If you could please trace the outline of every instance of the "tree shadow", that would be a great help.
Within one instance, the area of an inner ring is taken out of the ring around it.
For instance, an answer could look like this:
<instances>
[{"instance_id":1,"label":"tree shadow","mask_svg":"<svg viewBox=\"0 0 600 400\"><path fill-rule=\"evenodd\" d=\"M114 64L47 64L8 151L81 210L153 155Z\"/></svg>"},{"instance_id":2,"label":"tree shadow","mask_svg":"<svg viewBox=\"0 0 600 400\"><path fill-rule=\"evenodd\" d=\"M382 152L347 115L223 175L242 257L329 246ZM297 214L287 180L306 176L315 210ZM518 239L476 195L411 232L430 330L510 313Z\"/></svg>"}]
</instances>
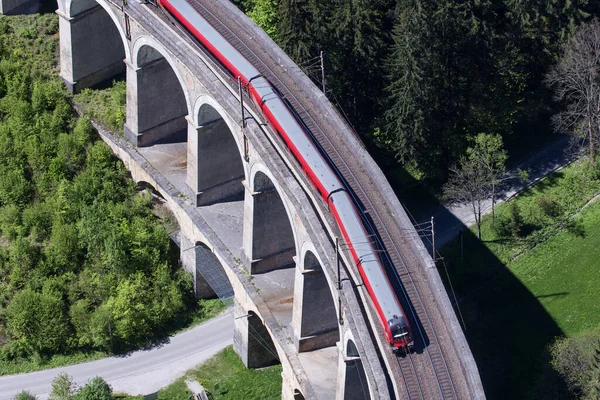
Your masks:
<instances>
[{"instance_id":1,"label":"tree shadow","mask_svg":"<svg viewBox=\"0 0 600 400\"><path fill-rule=\"evenodd\" d=\"M585 228L582 221L578 219L572 219L567 222L565 227L568 232L576 236L581 238L585 238L586 235Z\"/></svg>"},{"instance_id":2,"label":"tree shadow","mask_svg":"<svg viewBox=\"0 0 600 400\"><path fill-rule=\"evenodd\" d=\"M543 180L539 181L536 185L539 190L544 192L551 188L557 186L560 180L564 179L564 172L560 171L556 171L551 174L547 175Z\"/></svg>"}]
</instances>

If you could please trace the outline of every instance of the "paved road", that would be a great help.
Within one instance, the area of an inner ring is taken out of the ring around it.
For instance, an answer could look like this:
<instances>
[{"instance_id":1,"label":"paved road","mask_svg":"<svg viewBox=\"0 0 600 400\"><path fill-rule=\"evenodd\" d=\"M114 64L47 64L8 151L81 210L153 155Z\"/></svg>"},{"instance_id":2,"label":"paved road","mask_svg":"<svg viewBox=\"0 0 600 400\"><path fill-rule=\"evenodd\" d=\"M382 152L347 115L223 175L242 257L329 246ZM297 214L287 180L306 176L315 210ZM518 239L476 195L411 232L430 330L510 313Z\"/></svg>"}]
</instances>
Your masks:
<instances>
[{"instance_id":1,"label":"paved road","mask_svg":"<svg viewBox=\"0 0 600 400\"><path fill-rule=\"evenodd\" d=\"M574 156L571 152L566 151L569 145L570 137L562 136L555 141L525 160L509 171L506 176L512 176L504 184L500 190L496 204L503 202L544 177L548 174L572 160ZM459 204L444 208L434 213L436 237L436 245L437 249L456 237L461 229L466 229L475 222L471 205L466 204ZM524 183L518 180L517 168L527 172L529 181ZM492 202L489 198L483 205L482 210L483 215L490 213ZM431 245L426 237L423 241L431 253ZM429 220L419 222L426 224Z\"/></svg>"},{"instance_id":2,"label":"paved road","mask_svg":"<svg viewBox=\"0 0 600 400\"><path fill-rule=\"evenodd\" d=\"M0 400L8 400L23 390L28 390L42 399L46 399L51 387L51 382L60 372L65 372L72 376L79 386L95 376L101 376L112 385L114 392L133 394L150 394L169 384L185 373L189 369L201 363L232 343L233 319L231 312L229 312L173 337L165 344L149 350L140 350L124 356L115 357L64 367L30 373L0 377Z\"/></svg>"}]
</instances>

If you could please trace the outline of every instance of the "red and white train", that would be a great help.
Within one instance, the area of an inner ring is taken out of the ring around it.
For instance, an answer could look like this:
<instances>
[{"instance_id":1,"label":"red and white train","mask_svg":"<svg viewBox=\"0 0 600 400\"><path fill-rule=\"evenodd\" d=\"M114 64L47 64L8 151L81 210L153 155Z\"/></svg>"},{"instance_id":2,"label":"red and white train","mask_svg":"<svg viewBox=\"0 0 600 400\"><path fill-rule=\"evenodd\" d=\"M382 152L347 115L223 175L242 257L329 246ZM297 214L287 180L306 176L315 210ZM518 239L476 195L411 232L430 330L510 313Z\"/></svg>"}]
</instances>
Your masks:
<instances>
[{"instance_id":1,"label":"red and white train","mask_svg":"<svg viewBox=\"0 0 600 400\"><path fill-rule=\"evenodd\" d=\"M234 79L240 79L256 105L261 109L264 116L271 126L283 139L322 198L328 205L350 250L362 278L375 306L387 340L395 351L401 350L406 351L414 346L407 318L388 279L382 262L371 242L369 235L359 215L358 209L335 172L333 166L328 163L310 133L305 130L292 111L269 81L241 54L209 23L185 0L157 0L159 5L184 27L208 52L221 63Z\"/></svg>"}]
</instances>

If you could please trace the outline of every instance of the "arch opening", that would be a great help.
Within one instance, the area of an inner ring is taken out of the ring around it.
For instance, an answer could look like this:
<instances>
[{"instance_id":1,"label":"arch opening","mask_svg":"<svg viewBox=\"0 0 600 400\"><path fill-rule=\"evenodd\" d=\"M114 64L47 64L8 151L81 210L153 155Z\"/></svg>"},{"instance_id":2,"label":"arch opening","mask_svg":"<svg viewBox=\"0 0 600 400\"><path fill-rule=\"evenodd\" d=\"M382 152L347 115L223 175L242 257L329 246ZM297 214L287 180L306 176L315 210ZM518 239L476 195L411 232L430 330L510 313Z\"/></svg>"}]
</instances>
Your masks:
<instances>
[{"instance_id":1,"label":"arch opening","mask_svg":"<svg viewBox=\"0 0 600 400\"><path fill-rule=\"evenodd\" d=\"M197 118L198 125L194 132L188 131L188 165L187 184L196 194L196 205L208 205L220 202L243 201L244 189L242 182L245 177L245 173L241 156L234 134L224 119L214 107L208 104L204 104L199 107Z\"/></svg>"},{"instance_id":2,"label":"arch opening","mask_svg":"<svg viewBox=\"0 0 600 400\"><path fill-rule=\"evenodd\" d=\"M248 329L247 360L246 364L248 368L260 368L280 363L279 362L279 358L272 339L266 327L259 316L252 311L249 311L247 319Z\"/></svg>"},{"instance_id":3,"label":"arch opening","mask_svg":"<svg viewBox=\"0 0 600 400\"><path fill-rule=\"evenodd\" d=\"M366 400L370 399L370 395L367 378L355 344L351 339L347 341L346 351L345 366L344 383L344 400Z\"/></svg>"},{"instance_id":4,"label":"arch opening","mask_svg":"<svg viewBox=\"0 0 600 400\"><path fill-rule=\"evenodd\" d=\"M296 309L301 313L300 329L297 348L301 352L315 350L336 345L339 340L339 330L335 304L333 298L329 284L318 259L313 252L307 251L304 255L301 277L303 279L301 303Z\"/></svg>"},{"instance_id":5,"label":"arch opening","mask_svg":"<svg viewBox=\"0 0 600 400\"><path fill-rule=\"evenodd\" d=\"M211 298L218 297L225 305L231 305L233 302L234 290L222 265L216 256L208 246L201 242L196 242L194 249L184 249L181 251L189 251L193 250L195 259L194 286L196 296L200 298Z\"/></svg>"},{"instance_id":6,"label":"arch opening","mask_svg":"<svg viewBox=\"0 0 600 400\"><path fill-rule=\"evenodd\" d=\"M181 83L173 67L160 51L148 44L143 44L137 51L135 62L138 68L131 71L133 80L135 84L130 85L131 89L137 93L128 93L126 135L139 146L147 146L153 144L164 144L185 143L187 139L187 124L186 117L188 113L187 100ZM185 166L186 160L179 160L181 165Z\"/></svg>"},{"instance_id":7,"label":"arch opening","mask_svg":"<svg viewBox=\"0 0 600 400\"><path fill-rule=\"evenodd\" d=\"M252 253L251 274L260 274L275 270L295 267L296 248L294 235L288 215L282 200L270 178L265 173L258 171L254 178L252 242Z\"/></svg>"},{"instance_id":8,"label":"arch opening","mask_svg":"<svg viewBox=\"0 0 600 400\"><path fill-rule=\"evenodd\" d=\"M60 40L60 74L71 92L76 93L86 88L99 87L104 87L115 78L124 79L125 65L123 61L127 58L126 47L127 40L121 27L118 18L108 11L108 6L95 0L74 0L66 5L66 15L62 15L59 20Z\"/></svg>"}]
</instances>

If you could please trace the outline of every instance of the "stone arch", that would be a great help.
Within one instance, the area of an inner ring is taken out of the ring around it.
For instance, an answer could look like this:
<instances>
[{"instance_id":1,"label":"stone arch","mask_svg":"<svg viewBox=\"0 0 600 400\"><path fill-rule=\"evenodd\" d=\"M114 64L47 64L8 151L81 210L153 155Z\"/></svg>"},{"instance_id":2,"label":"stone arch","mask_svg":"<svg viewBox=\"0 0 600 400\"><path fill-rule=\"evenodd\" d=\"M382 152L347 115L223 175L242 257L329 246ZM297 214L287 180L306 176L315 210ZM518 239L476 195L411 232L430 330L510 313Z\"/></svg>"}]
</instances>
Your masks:
<instances>
[{"instance_id":1,"label":"stone arch","mask_svg":"<svg viewBox=\"0 0 600 400\"><path fill-rule=\"evenodd\" d=\"M346 346L346 356L350 358L351 357L359 357L358 349L357 348L353 340L352 339L348 339Z\"/></svg>"},{"instance_id":2,"label":"stone arch","mask_svg":"<svg viewBox=\"0 0 600 400\"><path fill-rule=\"evenodd\" d=\"M125 127L125 136L138 146L145 146L158 142L185 142L187 138L187 117L191 110L188 86L170 53L152 37L144 36L136 40L133 47L131 64L128 64L127 75L128 88L127 95L127 119Z\"/></svg>"},{"instance_id":3,"label":"stone arch","mask_svg":"<svg viewBox=\"0 0 600 400\"><path fill-rule=\"evenodd\" d=\"M246 176L246 165L243 161L243 151L238 134L237 126L233 123L224 110L213 98L205 95L200 97L196 102L194 109L194 124L188 124L187 178L186 182L196 197L196 205L205 205L227 200L239 200L243 199L244 188L242 183Z\"/></svg>"},{"instance_id":4,"label":"stone arch","mask_svg":"<svg viewBox=\"0 0 600 400\"><path fill-rule=\"evenodd\" d=\"M315 350L336 345L340 338L337 309L339 305L335 303L333 294L334 283L329 281L323 270L321 261L312 245L305 243L302 248L300 262L296 271L294 301L294 313L293 320L296 345L299 352Z\"/></svg>"},{"instance_id":5,"label":"stone arch","mask_svg":"<svg viewBox=\"0 0 600 400\"><path fill-rule=\"evenodd\" d=\"M228 276L225 271L222 264L213 252L210 247L203 243L198 241L194 247L195 265L194 282L197 297L219 297L223 302L227 303L231 301L234 295L234 291Z\"/></svg>"},{"instance_id":6,"label":"stone arch","mask_svg":"<svg viewBox=\"0 0 600 400\"><path fill-rule=\"evenodd\" d=\"M247 218L251 223L244 226L244 251L250 265L250 274L258 274L295 266L295 259L298 247L297 234L294 223L294 215L276 182L269 171L262 165L256 164L252 166L249 183L250 193L246 200L246 208L245 213L251 213L251 218Z\"/></svg>"},{"instance_id":7,"label":"stone arch","mask_svg":"<svg viewBox=\"0 0 600 400\"><path fill-rule=\"evenodd\" d=\"M368 381L356 346L352 339L348 339L345 348L346 357L344 358L345 368L345 372L343 377L344 381L344 393L343 400L363 400L370 399L370 393Z\"/></svg>"},{"instance_id":8,"label":"stone arch","mask_svg":"<svg viewBox=\"0 0 600 400\"><path fill-rule=\"evenodd\" d=\"M95 86L125 72L125 61L130 59L128 40L122 26L119 18L108 3L103 0L68 0L64 3L58 2L59 7L60 51L60 74L71 92L76 93L85 88Z\"/></svg>"},{"instance_id":9,"label":"stone arch","mask_svg":"<svg viewBox=\"0 0 600 400\"><path fill-rule=\"evenodd\" d=\"M260 368L280 363L280 357L274 344L270 334L259 315L255 312L251 310L246 313L239 316L235 319L235 325L233 342L234 350L241 358L246 367L251 368ZM241 306L236 302L236 310Z\"/></svg>"},{"instance_id":10,"label":"stone arch","mask_svg":"<svg viewBox=\"0 0 600 400\"><path fill-rule=\"evenodd\" d=\"M166 202L166 200L160 191L158 191L156 187L150 183L146 181L141 180L137 180L136 183L136 191L138 192L145 191L149 191L151 194L153 198L160 199L161 202Z\"/></svg>"}]
</instances>

